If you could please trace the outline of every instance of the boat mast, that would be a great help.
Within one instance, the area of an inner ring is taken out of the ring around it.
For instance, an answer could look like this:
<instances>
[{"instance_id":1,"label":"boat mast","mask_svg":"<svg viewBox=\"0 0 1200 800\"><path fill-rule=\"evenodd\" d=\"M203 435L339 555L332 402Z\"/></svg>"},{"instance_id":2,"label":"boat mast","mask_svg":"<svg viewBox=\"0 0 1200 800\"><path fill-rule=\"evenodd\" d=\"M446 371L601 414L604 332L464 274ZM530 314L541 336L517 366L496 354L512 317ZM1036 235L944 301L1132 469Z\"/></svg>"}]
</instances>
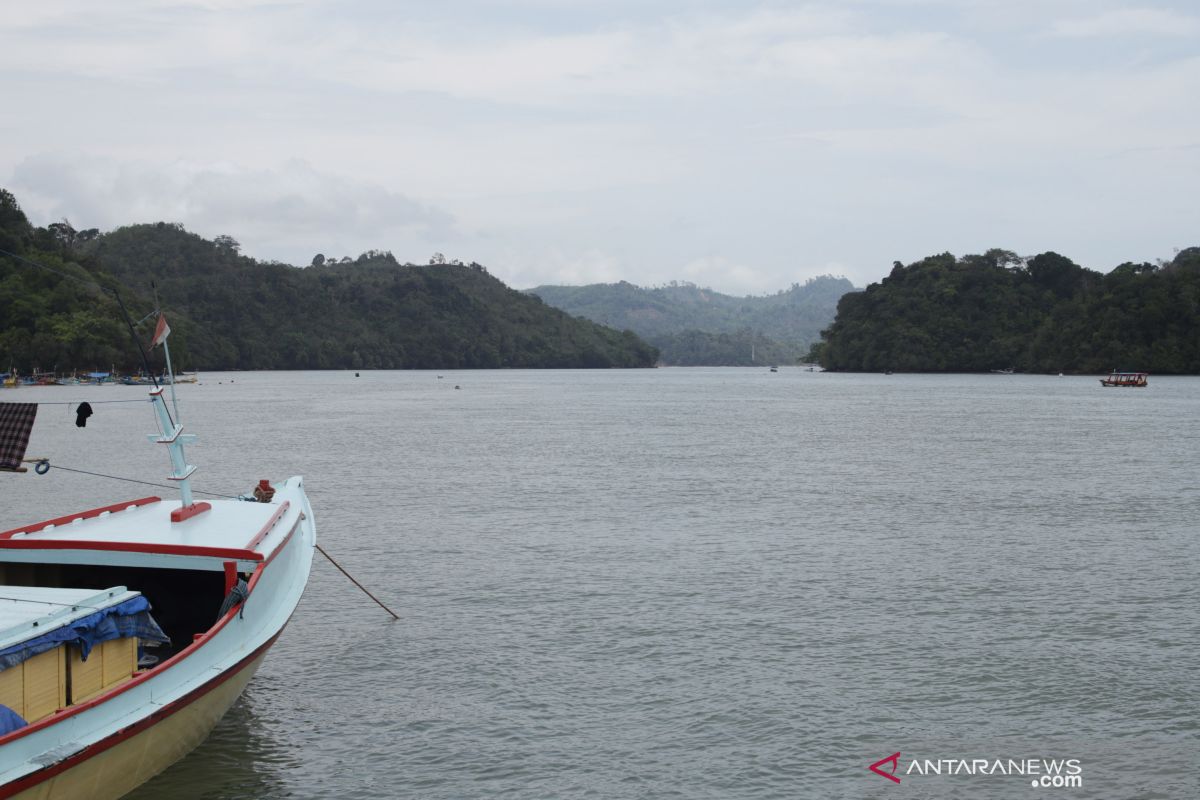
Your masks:
<instances>
[{"instance_id":1,"label":"boat mast","mask_svg":"<svg viewBox=\"0 0 1200 800\"><path fill-rule=\"evenodd\" d=\"M167 341L170 330L161 311L153 341L153 345L162 344L166 357L168 379L171 385L172 405L175 409L175 417L173 421L163 398L164 386L157 386L149 392L157 414L161 435L148 434L150 441L167 445L173 470L168 479L177 482L181 495L181 507L171 512L171 521L180 522L210 509L210 504L205 502L195 503L190 485L190 477L198 467L187 463L183 445L196 442L198 436L191 434L184 434L178 411Z\"/></svg>"},{"instance_id":2,"label":"boat mast","mask_svg":"<svg viewBox=\"0 0 1200 800\"><path fill-rule=\"evenodd\" d=\"M176 421L181 423L181 417L178 408L175 387L175 381L169 353L169 347L164 334L163 343L167 372L167 382L170 387L172 407L174 411ZM169 333L169 326L166 331Z\"/></svg>"}]
</instances>

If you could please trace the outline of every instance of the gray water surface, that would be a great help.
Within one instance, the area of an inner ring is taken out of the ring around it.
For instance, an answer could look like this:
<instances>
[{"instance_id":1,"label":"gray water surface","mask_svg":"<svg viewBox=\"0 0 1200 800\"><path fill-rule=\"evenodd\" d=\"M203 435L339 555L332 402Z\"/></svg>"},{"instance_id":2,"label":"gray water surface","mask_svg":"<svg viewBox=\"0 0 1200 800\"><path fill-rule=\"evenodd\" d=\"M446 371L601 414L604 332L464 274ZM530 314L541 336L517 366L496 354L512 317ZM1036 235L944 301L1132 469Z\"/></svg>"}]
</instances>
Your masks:
<instances>
[{"instance_id":1,"label":"gray water surface","mask_svg":"<svg viewBox=\"0 0 1200 800\"><path fill-rule=\"evenodd\" d=\"M198 488L236 495L259 479L304 474L324 548L403 617L394 623L319 556L303 603L237 706L196 753L130 796L134 798L876 798L1027 797L1184 798L1200 796L1200 623L1196 539L1200 492L1200 379L1153 377L1148 389L1107 389L1085 377L834 375L785 368L466 372L223 373L179 388L185 424L202 439L191 451ZM42 406L30 451L65 466L162 482L167 460L141 435L155 430L148 405L99 403L87 429L76 429L68 406ZM52 469L48 476L8 476L0 484L6 527L160 491ZM866 768L895 752L917 759L1080 759L1080 788L1033 788L1027 776L906 774L896 785ZM5 391L0 402L139 398L144 388L56 388Z\"/></svg>"}]
</instances>

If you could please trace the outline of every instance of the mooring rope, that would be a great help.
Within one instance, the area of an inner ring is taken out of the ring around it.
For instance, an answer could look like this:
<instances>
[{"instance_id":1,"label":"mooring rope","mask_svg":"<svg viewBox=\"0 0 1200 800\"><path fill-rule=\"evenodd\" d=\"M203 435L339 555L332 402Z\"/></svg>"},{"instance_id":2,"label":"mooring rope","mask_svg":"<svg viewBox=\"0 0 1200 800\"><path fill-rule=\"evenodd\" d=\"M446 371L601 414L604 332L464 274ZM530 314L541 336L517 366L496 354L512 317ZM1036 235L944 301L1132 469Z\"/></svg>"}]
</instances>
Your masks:
<instances>
[{"instance_id":1,"label":"mooring rope","mask_svg":"<svg viewBox=\"0 0 1200 800\"><path fill-rule=\"evenodd\" d=\"M39 467L43 464L50 468L98 477L161 488L174 489L178 487L146 481L50 464L48 460L39 460ZM396 620L401 619L396 613L376 597L359 582L319 544L315 544L315 548L359 589L388 613ZM249 497L224 494L193 489L193 493L229 499L248 501L254 501Z\"/></svg>"},{"instance_id":2,"label":"mooring rope","mask_svg":"<svg viewBox=\"0 0 1200 800\"><path fill-rule=\"evenodd\" d=\"M242 610L239 614L239 617L244 618L244 602L249 596L249 587L245 580L239 579L224 600L217 617L218 620L222 619L230 610L238 605L242 605Z\"/></svg>"},{"instance_id":3,"label":"mooring rope","mask_svg":"<svg viewBox=\"0 0 1200 800\"><path fill-rule=\"evenodd\" d=\"M116 288L103 286L95 281L69 274L0 248L0 254L82 284L93 286L110 293L118 303L143 363L145 372L151 376L154 386L158 389L158 382L150 368L145 351L135 332L135 326ZM41 475L50 468L82 474L161 488L174 489L178 487L129 478L110 475L50 464L49 459L39 459L37 470ZM352 582L357 587L392 616L395 621L400 617L364 587L344 568L317 543L315 548ZM253 498L216 493L193 489L193 493L236 500L253 500ZM147 400L112 400L96 402L147 402ZM157 312L152 312L137 323L143 322ZM50 404L70 404L68 403L46 403ZM170 412L166 411L170 420Z\"/></svg>"},{"instance_id":4,"label":"mooring rope","mask_svg":"<svg viewBox=\"0 0 1200 800\"><path fill-rule=\"evenodd\" d=\"M364 587L344 568L317 543L315 548L352 582L358 588L377 604L391 615L394 620L400 620L399 616Z\"/></svg>"},{"instance_id":5,"label":"mooring rope","mask_svg":"<svg viewBox=\"0 0 1200 800\"><path fill-rule=\"evenodd\" d=\"M170 485L111 475L73 468L64 467L51 463L47 460L39 460L39 464L44 462L49 468L104 478L161 488L175 490L179 487ZM192 489L194 493L229 499L242 500L248 499L241 496L224 494L196 489Z\"/></svg>"},{"instance_id":6,"label":"mooring rope","mask_svg":"<svg viewBox=\"0 0 1200 800\"><path fill-rule=\"evenodd\" d=\"M100 404L123 403L149 403L154 401L150 398L142 398L138 399L110 400L100 400L88 401L91 405ZM85 401L39 401L34 405L77 405Z\"/></svg>"}]
</instances>

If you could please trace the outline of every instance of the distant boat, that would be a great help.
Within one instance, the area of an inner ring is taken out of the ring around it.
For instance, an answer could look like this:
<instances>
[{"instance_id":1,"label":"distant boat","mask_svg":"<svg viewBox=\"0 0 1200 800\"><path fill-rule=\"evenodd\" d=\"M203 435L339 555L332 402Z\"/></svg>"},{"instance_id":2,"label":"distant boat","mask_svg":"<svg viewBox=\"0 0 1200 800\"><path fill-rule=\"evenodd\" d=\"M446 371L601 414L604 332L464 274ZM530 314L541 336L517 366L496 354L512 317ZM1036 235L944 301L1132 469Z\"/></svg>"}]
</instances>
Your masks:
<instances>
[{"instance_id":1,"label":"distant boat","mask_svg":"<svg viewBox=\"0 0 1200 800\"><path fill-rule=\"evenodd\" d=\"M51 385L57 385L58 382L53 372L39 370L35 368L31 376L19 379L22 385L38 385L42 386Z\"/></svg>"},{"instance_id":2,"label":"distant boat","mask_svg":"<svg viewBox=\"0 0 1200 800\"><path fill-rule=\"evenodd\" d=\"M778 371L778 367L774 366L769 367L769 371L773 373L777 373Z\"/></svg>"},{"instance_id":3,"label":"distant boat","mask_svg":"<svg viewBox=\"0 0 1200 800\"><path fill-rule=\"evenodd\" d=\"M1148 373L1144 372L1124 372L1112 371L1108 377L1100 380L1101 386L1134 387L1146 387L1148 384Z\"/></svg>"},{"instance_id":4,"label":"distant boat","mask_svg":"<svg viewBox=\"0 0 1200 800\"><path fill-rule=\"evenodd\" d=\"M997 374L1002 374L1009 375L1014 374L1015 370L1011 368L1006 369L995 369L991 370L992 373Z\"/></svg>"}]
</instances>

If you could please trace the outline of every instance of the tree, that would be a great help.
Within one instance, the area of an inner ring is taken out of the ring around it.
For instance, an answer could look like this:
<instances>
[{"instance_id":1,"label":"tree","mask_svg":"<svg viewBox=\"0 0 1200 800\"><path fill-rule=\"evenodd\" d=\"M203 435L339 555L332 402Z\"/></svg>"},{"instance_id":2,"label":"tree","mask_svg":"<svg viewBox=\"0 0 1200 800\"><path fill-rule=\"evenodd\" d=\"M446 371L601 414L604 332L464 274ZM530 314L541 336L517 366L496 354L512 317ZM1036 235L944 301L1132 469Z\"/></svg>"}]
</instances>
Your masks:
<instances>
[{"instance_id":1,"label":"tree","mask_svg":"<svg viewBox=\"0 0 1200 800\"><path fill-rule=\"evenodd\" d=\"M1014 263L1006 251L990 251L982 256L933 256L908 266L896 265L888 277L863 292L842 297L834 324L822 333L823 343L812 352L830 370L865 371L884 369L967 372L1012 367L1025 372L1092 372L1118 365L1160 373L1190 373L1200 369L1200 270L1156 268L1153 264L1124 263L1106 275L1088 270L1051 251Z\"/></svg>"},{"instance_id":2,"label":"tree","mask_svg":"<svg viewBox=\"0 0 1200 800\"><path fill-rule=\"evenodd\" d=\"M314 256L312 260L311 265L317 267L324 265L326 261L326 258L323 254L319 253Z\"/></svg>"},{"instance_id":3,"label":"tree","mask_svg":"<svg viewBox=\"0 0 1200 800\"><path fill-rule=\"evenodd\" d=\"M72 249L76 240L76 232L68 219L64 218L61 223L52 223L46 227L60 248L64 251L68 251Z\"/></svg>"},{"instance_id":4,"label":"tree","mask_svg":"<svg viewBox=\"0 0 1200 800\"><path fill-rule=\"evenodd\" d=\"M15 196L6 190L0 188L0 249L15 251L22 249L24 241L30 236L31 227Z\"/></svg>"}]
</instances>

